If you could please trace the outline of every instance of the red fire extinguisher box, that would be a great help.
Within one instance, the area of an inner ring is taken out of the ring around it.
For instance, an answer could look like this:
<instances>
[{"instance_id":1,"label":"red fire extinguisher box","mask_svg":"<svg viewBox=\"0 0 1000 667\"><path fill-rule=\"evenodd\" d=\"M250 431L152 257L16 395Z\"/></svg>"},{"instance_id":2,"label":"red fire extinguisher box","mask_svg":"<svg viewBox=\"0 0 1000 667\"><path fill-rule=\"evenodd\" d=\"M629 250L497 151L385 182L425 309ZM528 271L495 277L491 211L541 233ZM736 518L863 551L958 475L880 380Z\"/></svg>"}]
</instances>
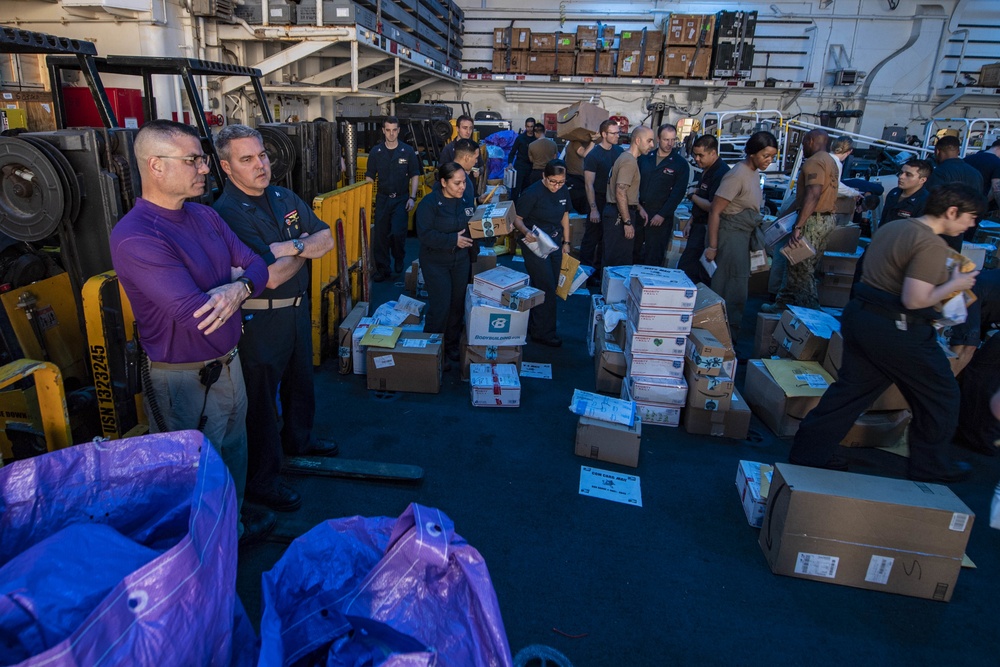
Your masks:
<instances>
[{"instance_id":1,"label":"red fire extinguisher box","mask_svg":"<svg viewBox=\"0 0 1000 667\"><path fill-rule=\"evenodd\" d=\"M63 95L67 127L104 127L89 87L63 87ZM105 88L113 113L120 127L129 128L137 128L142 126L145 120L144 116L142 91L138 89L118 88Z\"/></svg>"}]
</instances>

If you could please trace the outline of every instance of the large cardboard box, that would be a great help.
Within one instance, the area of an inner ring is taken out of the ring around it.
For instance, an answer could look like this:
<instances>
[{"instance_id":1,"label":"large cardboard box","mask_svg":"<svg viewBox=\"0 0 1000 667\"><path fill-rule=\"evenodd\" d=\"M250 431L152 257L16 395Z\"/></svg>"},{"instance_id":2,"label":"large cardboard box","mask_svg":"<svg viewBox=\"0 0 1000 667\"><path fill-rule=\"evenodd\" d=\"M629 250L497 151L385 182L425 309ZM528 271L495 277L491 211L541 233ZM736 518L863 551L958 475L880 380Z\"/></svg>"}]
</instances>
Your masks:
<instances>
[{"instance_id":1,"label":"large cardboard box","mask_svg":"<svg viewBox=\"0 0 1000 667\"><path fill-rule=\"evenodd\" d=\"M403 331L392 349L369 347L367 351L367 386L370 390L424 393L439 393L441 384L442 346L441 335Z\"/></svg>"},{"instance_id":2,"label":"large cardboard box","mask_svg":"<svg viewBox=\"0 0 1000 667\"><path fill-rule=\"evenodd\" d=\"M527 73L528 51L518 50L511 50L509 54L509 60L506 48L498 48L493 50L492 59L492 71L495 73Z\"/></svg>"},{"instance_id":3,"label":"large cardboard box","mask_svg":"<svg viewBox=\"0 0 1000 667\"><path fill-rule=\"evenodd\" d=\"M469 345L464 335L459 347L462 381L470 381L470 367L472 363L487 364L513 364L520 373L523 354L523 347L517 346L505 346L501 347L493 346Z\"/></svg>"},{"instance_id":4,"label":"large cardboard box","mask_svg":"<svg viewBox=\"0 0 1000 667\"><path fill-rule=\"evenodd\" d=\"M470 393L472 405L476 407L520 407L521 389L517 367L513 364L477 364L470 365Z\"/></svg>"},{"instance_id":5,"label":"large cardboard box","mask_svg":"<svg viewBox=\"0 0 1000 667\"><path fill-rule=\"evenodd\" d=\"M792 360L748 360L744 389L742 395L758 417L779 437L789 437L795 434L803 417L819 403L823 390L810 390L805 386L797 394L790 397L768 369L764 362L790 365L782 370L794 380L795 375L826 377L828 382L833 382L817 362L800 362Z\"/></svg>"},{"instance_id":6,"label":"large cardboard box","mask_svg":"<svg viewBox=\"0 0 1000 667\"><path fill-rule=\"evenodd\" d=\"M636 354L659 355L678 357L682 357L686 354L687 334L674 334L638 333L635 329L635 325L629 320L624 329L629 341L629 346ZM620 345L625 340L619 340Z\"/></svg>"},{"instance_id":7,"label":"large cardboard box","mask_svg":"<svg viewBox=\"0 0 1000 667\"><path fill-rule=\"evenodd\" d=\"M627 369L624 351L616 341L612 333L604 332L602 327L596 334L595 361L595 384L597 392L608 393L617 396L621 394L622 382L626 375Z\"/></svg>"},{"instance_id":8,"label":"large cardboard box","mask_svg":"<svg viewBox=\"0 0 1000 667\"><path fill-rule=\"evenodd\" d=\"M694 46L700 43L710 51L713 41L716 15L671 14L666 27L666 44L672 46Z\"/></svg>"},{"instance_id":9,"label":"large cardboard box","mask_svg":"<svg viewBox=\"0 0 1000 667\"><path fill-rule=\"evenodd\" d=\"M941 485L869 476L777 463L775 467L759 541L771 571L777 574L940 601L951 600L974 521L974 514L950 489Z\"/></svg>"},{"instance_id":10,"label":"large cardboard box","mask_svg":"<svg viewBox=\"0 0 1000 667\"><path fill-rule=\"evenodd\" d=\"M576 44L578 49L583 50L608 49L612 47L615 39L615 25L600 24L602 25L582 25L578 26L576 34Z\"/></svg>"},{"instance_id":11,"label":"large cardboard box","mask_svg":"<svg viewBox=\"0 0 1000 667\"><path fill-rule=\"evenodd\" d=\"M662 77L667 78L692 79L707 79L710 75L711 55L712 51L711 47L698 48L694 47L671 47L665 49L662 60Z\"/></svg>"},{"instance_id":12,"label":"large cardboard box","mask_svg":"<svg viewBox=\"0 0 1000 667\"><path fill-rule=\"evenodd\" d=\"M898 443L905 433L912 416L908 409L885 412L866 412L857 419L851 429L841 442L841 446L857 448L867 448L890 447Z\"/></svg>"},{"instance_id":13,"label":"large cardboard box","mask_svg":"<svg viewBox=\"0 0 1000 667\"><path fill-rule=\"evenodd\" d=\"M798 309L795 314L790 309L783 312L781 318L772 335L778 345L790 354L792 358L803 361L822 361L826 352L830 336L832 332L825 323L825 318L830 317L821 311L815 311L808 309ZM821 315L826 317L819 319L813 315Z\"/></svg>"},{"instance_id":14,"label":"large cardboard box","mask_svg":"<svg viewBox=\"0 0 1000 667\"><path fill-rule=\"evenodd\" d=\"M470 345L505 346L520 346L526 343L529 312L522 312L507 308L473 293L473 288L470 284L467 288L465 311L465 317L467 338Z\"/></svg>"},{"instance_id":15,"label":"large cardboard box","mask_svg":"<svg viewBox=\"0 0 1000 667\"><path fill-rule=\"evenodd\" d=\"M843 356L843 335L839 332L834 332L831 336L823 362L823 367L835 380L838 376ZM879 396L868 410L874 411L900 411L909 409L909 404L894 383L883 394Z\"/></svg>"},{"instance_id":16,"label":"large cardboard box","mask_svg":"<svg viewBox=\"0 0 1000 667\"><path fill-rule=\"evenodd\" d=\"M660 72L660 61L662 52L658 50L650 50L644 51L637 49L628 51L620 50L617 65L617 77L638 77L649 78L658 77Z\"/></svg>"},{"instance_id":17,"label":"large cardboard box","mask_svg":"<svg viewBox=\"0 0 1000 667\"><path fill-rule=\"evenodd\" d=\"M842 226L838 226L831 231L827 238L826 253L854 253L857 249L861 233L861 229L858 225L852 224Z\"/></svg>"},{"instance_id":18,"label":"large cardboard box","mask_svg":"<svg viewBox=\"0 0 1000 667\"><path fill-rule=\"evenodd\" d=\"M493 49L505 48L509 45L512 49L521 50L529 50L531 47L531 31L527 28L494 28Z\"/></svg>"},{"instance_id":19,"label":"large cardboard box","mask_svg":"<svg viewBox=\"0 0 1000 667\"><path fill-rule=\"evenodd\" d=\"M645 272L633 271L629 279L628 290L635 302L641 309L652 308L666 308L692 311L696 305L697 289L684 272L677 270L666 270L670 273L653 275Z\"/></svg>"},{"instance_id":20,"label":"large cardboard box","mask_svg":"<svg viewBox=\"0 0 1000 667\"><path fill-rule=\"evenodd\" d=\"M688 385L688 392L687 407L710 411L725 411L730 408L731 400L735 387L733 379L725 374L713 376L700 375L689 360L685 367L685 379Z\"/></svg>"},{"instance_id":21,"label":"large cardboard box","mask_svg":"<svg viewBox=\"0 0 1000 667\"><path fill-rule=\"evenodd\" d=\"M753 356L761 358L771 357L777 355L779 349L778 342L774 339L773 334L781 319L782 315L777 313L770 313L758 312L754 340L754 349Z\"/></svg>"},{"instance_id":22,"label":"large cardboard box","mask_svg":"<svg viewBox=\"0 0 1000 667\"><path fill-rule=\"evenodd\" d=\"M818 263L818 269L820 274L827 275L827 274L853 277L855 273L856 267L862 253L861 249L855 249L849 252L825 251Z\"/></svg>"},{"instance_id":23,"label":"large cardboard box","mask_svg":"<svg viewBox=\"0 0 1000 667\"><path fill-rule=\"evenodd\" d=\"M710 332L704 329L693 328L687 339L687 347L685 355L698 374L710 376L717 376L723 373L725 362L735 359L735 355L732 349L725 346Z\"/></svg>"},{"instance_id":24,"label":"large cardboard box","mask_svg":"<svg viewBox=\"0 0 1000 667\"><path fill-rule=\"evenodd\" d=\"M598 133L600 124L609 118L609 113L605 108L586 102L577 102L558 111L556 119L557 123L557 137L561 139L589 142L594 134ZM593 68L593 57L589 63ZM576 66L579 68L579 58ZM587 224L585 219L583 224Z\"/></svg>"},{"instance_id":25,"label":"large cardboard box","mask_svg":"<svg viewBox=\"0 0 1000 667\"><path fill-rule=\"evenodd\" d=\"M851 290L851 286L844 286L826 285L821 282L818 286L818 298L821 306L835 308L844 308L850 300Z\"/></svg>"},{"instance_id":26,"label":"large cardboard box","mask_svg":"<svg viewBox=\"0 0 1000 667\"><path fill-rule=\"evenodd\" d=\"M561 52L557 53L529 53L527 60L527 73L532 74L556 74L566 76L571 76L574 74L575 62L574 52L570 51L565 53Z\"/></svg>"},{"instance_id":27,"label":"large cardboard box","mask_svg":"<svg viewBox=\"0 0 1000 667\"><path fill-rule=\"evenodd\" d=\"M576 48L576 34L571 32L557 32L551 33L531 32L531 51L536 52L554 52L567 53L571 55Z\"/></svg>"},{"instance_id":28,"label":"large cardboard box","mask_svg":"<svg viewBox=\"0 0 1000 667\"><path fill-rule=\"evenodd\" d=\"M351 374L353 367L353 333L363 318L367 317L369 305L367 302L359 302L341 322L337 327L339 370L339 374Z\"/></svg>"},{"instance_id":29,"label":"large cardboard box","mask_svg":"<svg viewBox=\"0 0 1000 667\"><path fill-rule=\"evenodd\" d=\"M733 348L731 336L724 299L703 283L696 284L697 294L692 317L692 328L696 327L710 332L722 343L730 349Z\"/></svg>"},{"instance_id":30,"label":"large cardboard box","mask_svg":"<svg viewBox=\"0 0 1000 667\"><path fill-rule=\"evenodd\" d=\"M577 426L575 448L575 455L637 468L641 438L642 423L640 418L636 418L631 428L620 424L594 419L581 415Z\"/></svg>"},{"instance_id":31,"label":"large cardboard box","mask_svg":"<svg viewBox=\"0 0 1000 667\"><path fill-rule=\"evenodd\" d=\"M473 280L473 293L500 304L505 291L512 290L527 286L530 278L527 274L516 271L506 266L498 266L492 269L476 275Z\"/></svg>"},{"instance_id":32,"label":"large cardboard box","mask_svg":"<svg viewBox=\"0 0 1000 667\"><path fill-rule=\"evenodd\" d=\"M647 53L652 52L658 52L662 49L664 42L664 35L662 31L656 30L640 29L642 30L622 30L619 35L619 52L634 51L640 51L644 49Z\"/></svg>"},{"instance_id":33,"label":"large cardboard box","mask_svg":"<svg viewBox=\"0 0 1000 667\"><path fill-rule=\"evenodd\" d=\"M500 237L511 233L514 229L514 222L516 211L513 201L504 201L485 204L477 207L468 223L471 237L480 239Z\"/></svg>"},{"instance_id":34,"label":"large cardboard box","mask_svg":"<svg viewBox=\"0 0 1000 667\"><path fill-rule=\"evenodd\" d=\"M691 310L657 308L644 308L640 309L630 293L626 303L629 320L637 333L687 334L691 328Z\"/></svg>"},{"instance_id":35,"label":"large cardboard box","mask_svg":"<svg viewBox=\"0 0 1000 667\"><path fill-rule=\"evenodd\" d=\"M741 460L738 465L736 476L736 484L748 523L752 526L757 528L761 527L766 507L768 493L773 473L773 466L754 462Z\"/></svg>"},{"instance_id":36,"label":"large cardboard box","mask_svg":"<svg viewBox=\"0 0 1000 667\"><path fill-rule=\"evenodd\" d=\"M576 75L581 76L613 76L615 69L615 59L616 53L611 51L604 51L600 52L590 51L579 51L576 58Z\"/></svg>"}]
</instances>

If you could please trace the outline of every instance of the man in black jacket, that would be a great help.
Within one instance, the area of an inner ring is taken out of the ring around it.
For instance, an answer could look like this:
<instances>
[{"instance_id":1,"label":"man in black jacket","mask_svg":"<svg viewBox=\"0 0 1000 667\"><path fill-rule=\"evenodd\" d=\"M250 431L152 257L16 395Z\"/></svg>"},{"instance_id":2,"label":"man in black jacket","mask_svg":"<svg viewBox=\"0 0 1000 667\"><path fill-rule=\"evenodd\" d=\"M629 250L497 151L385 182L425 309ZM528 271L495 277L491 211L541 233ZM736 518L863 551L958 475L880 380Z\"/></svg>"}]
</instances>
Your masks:
<instances>
[{"instance_id":1,"label":"man in black jacket","mask_svg":"<svg viewBox=\"0 0 1000 667\"><path fill-rule=\"evenodd\" d=\"M534 140L534 127L537 121L532 117L525 119L524 131L516 137L508 157L508 164L514 167L516 174L516 182L511 194L511 199L516 202L518 197L525 187L532 168L531 161L528 154L528 147Z\"/></svg>"},{"instance_id":2,"label":"man in black jacket","mask_svg":"<svg viewBox=\"0 0 1000 667\"><path fill-rule=\"evenodd\" d=\"M639 220L633 250L634 263L661 266L668 249L673 231L674 212L683 199L689 182L690 168L687 162L676 149L677 127L664 123L658 129L657 150L637 158L641 177L640 186L640 204L649 216L648 221Z\"/></svg>"}]
</instances>

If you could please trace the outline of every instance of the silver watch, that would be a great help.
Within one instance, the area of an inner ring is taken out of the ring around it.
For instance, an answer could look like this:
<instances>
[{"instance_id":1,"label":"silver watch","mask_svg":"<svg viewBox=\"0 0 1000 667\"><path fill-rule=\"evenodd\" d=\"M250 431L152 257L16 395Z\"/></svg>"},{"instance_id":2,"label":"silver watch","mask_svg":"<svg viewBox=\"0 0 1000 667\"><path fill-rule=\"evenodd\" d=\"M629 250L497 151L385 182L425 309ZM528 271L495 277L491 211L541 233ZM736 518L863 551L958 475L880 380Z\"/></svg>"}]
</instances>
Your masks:
<instances>
[{"instance_id":1,"label":"silver watch","mask_svg":"<svg viewBox=\"0 0 1000 667\"><path fill-rule=\"evenodd\" d=\"M305 248L304 242L299 239L292 239L292 243L296 251L296 255L301 255Z\"/></svg>"}]
</instances>

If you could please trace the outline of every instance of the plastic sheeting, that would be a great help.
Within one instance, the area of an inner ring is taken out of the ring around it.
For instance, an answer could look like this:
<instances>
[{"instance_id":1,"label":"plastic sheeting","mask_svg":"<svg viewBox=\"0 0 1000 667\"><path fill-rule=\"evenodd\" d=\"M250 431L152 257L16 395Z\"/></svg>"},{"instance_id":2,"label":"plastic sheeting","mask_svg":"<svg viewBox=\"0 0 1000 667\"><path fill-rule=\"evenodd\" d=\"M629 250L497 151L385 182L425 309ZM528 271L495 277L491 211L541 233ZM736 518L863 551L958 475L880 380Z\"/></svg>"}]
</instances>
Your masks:
<instances>
[{"instance_id":1,"label":"plastic sheeting","mask_svg":"<svg viewBox=\"0 0 1000 667\"><path fill-rule=\"evenodd\" d=\"M0 468L0 572L8 575L0 581L0 624L16 630L6 641L46 649L18 664L50 666L141 665L170 666L252 664L256 658L254 632L236 595L237 513L234 484L221 458L200 432L188 431L74 446ZM40 560L59 586L46 586L32 571L25 554ZM104 553L117 546L122 548L115 556Z\"/></svg>"},{"instance_id":2,"label":"plastic sheeting","mask_svg":"<svg viewBox=\"0 0 1000 667\"><path fill-rule=\"evenodd\" d=\"M508 163L508 157L518 133L510 130L496 132L483 139L481 143L487 145L487 179L504 179L504 171Z\"/></svg>"},{"instance_id":3,"label":"plastic sheeting","mask_svg":"<svg viewBox=\"0 0 1000 667\"><path fill-rule=\"evenodd\" d=\"M512 660L496 598L483 557L454 532L453 522L439 510L411 504L398 519L350 517L321 523L293 543L272 570L264 574L260 667L275 667L296 664L335 666L362 664L421 667L425 665L510 667Z\"/></svg>"}]
</instances>

